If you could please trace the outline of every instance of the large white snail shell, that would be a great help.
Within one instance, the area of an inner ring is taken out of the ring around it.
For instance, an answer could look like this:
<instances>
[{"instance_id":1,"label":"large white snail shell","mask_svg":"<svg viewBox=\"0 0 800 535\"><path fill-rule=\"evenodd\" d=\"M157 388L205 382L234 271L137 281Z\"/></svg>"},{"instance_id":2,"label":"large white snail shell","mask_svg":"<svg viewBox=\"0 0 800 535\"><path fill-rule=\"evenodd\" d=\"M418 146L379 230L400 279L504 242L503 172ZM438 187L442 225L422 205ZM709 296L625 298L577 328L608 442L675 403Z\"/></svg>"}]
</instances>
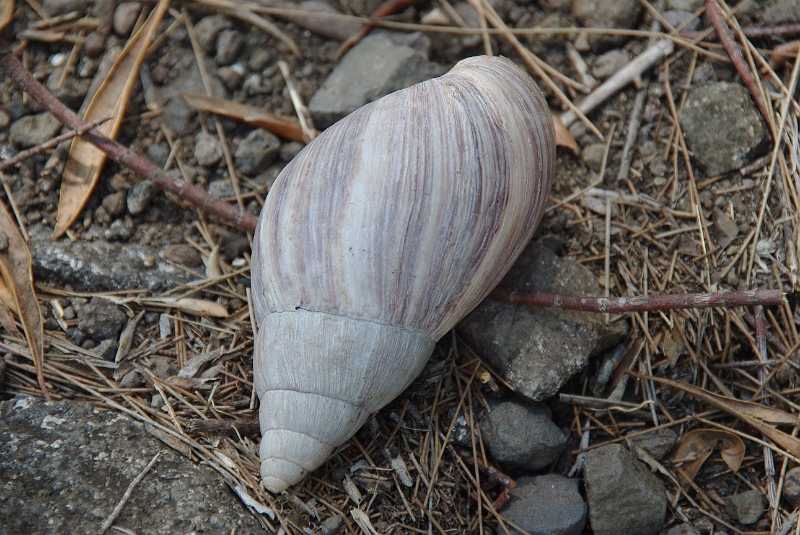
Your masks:
<instances>
[{"instance_id":1,"label":"large white snail shell","mask_svg":"<svg viewBox=\"0 0 800 535\"><path fill-rule=\"evenodd\" d=\"M478 57L462 61L444 76L395 92L352 113L311 142L280 174L268 196L255 234L252 265L252 284L258 330L254 359L255 386L260 400L261 472L264 487L276 493L285 489L318 467L374 413L404 390L420 372L438 340L485 297L508 270L531 237L547 200L554 172L555 150L552 118L541 95L531 78L507 59Z\"/></svg>"}]
</instances>

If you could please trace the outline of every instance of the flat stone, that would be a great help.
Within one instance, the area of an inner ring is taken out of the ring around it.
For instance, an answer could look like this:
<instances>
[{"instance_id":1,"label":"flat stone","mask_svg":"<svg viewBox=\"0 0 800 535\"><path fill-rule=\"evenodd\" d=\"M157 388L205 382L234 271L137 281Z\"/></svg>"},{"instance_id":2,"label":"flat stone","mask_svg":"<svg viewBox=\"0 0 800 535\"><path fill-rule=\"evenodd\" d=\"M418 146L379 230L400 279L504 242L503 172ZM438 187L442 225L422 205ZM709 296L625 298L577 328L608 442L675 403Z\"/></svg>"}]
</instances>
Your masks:
<instances>
[{"instance_id":1,"label":"flat stone","mask_svg":"<svg viewBox=\"0 0 800 535\"><path fill-rule=\"evenodd\" d=\"M263 129L255 129L242 140L234 154L237 169L246 175L251 176L257 174L274 162L279 155L280 151L281 143L277 136Z\"/></svg>"},{"instance_id":2,"label":"flat stone","mask_svg":"<svg viewBox=\"0 0 800 535\"><path fill-rule=\"evenodd\" d=\"M747 90L739 84L723 82L717 82L699 86L694 86L689 90L684 108L680 116L680 122L695 159L709 176L719 175L740 168L767 151L770 145L769 133Z\"/></svg>"},{"instance_id":3,"label":"flat stone","mask_svg":"<svg viewBox=\"0 0 800 535\"><path fill-rule=\"evenodd\" d=\"M662 460L669 452L677 441L679 436L670 428L661 428L643 435L629 439L634 443L645 451L645 452L658 461Z\"/></svg>"},{"instance_id":4,"label":"flat stone","mask_svg":"<svg viewBox=\"0 0 800 535\"><path fill-rule=\"evenodd\" d=\"M700 535L700 532L692 525L688 523L684 523L672 527L668 530L662 533L662 535Z\"/></svg>"},{"instance_id":5,"label":"flat stone","mask_svg":"<svg viewBox=\"0 0 800 535\"><path fill-rule=\"evenodd\" d=\"M766 510L767 500L761 491L757 490L749 490L726 498L725 510L731 517L741 524L746 525L754 524L763 516Z\"/></svg>"},{"instance_id":6,"label":"flat stone","mask_svg":"<svg viewBox=\"0 0 800 535\"><path fill-rule=\"evenodd\" d=\"M82 307L78 315L79 322L78 327L81 331L87 334L96 340L101 341L116 339L125 324L126 316L116 305L107 299L100 297L93 297L89 302Z\"/></svg>"},{"instance_id":7,"label":"flat stone","mask_svg":"<svg viewBox=\"0 0 800 535\"><path fill-rule=\"evenodd\" d=\"M552 421L549 409L526 405L512 400L500 403L490 403L491 409L480 421L480 426L486 446L496 460L510 468L533 470L544 468L558 459L566 444L566 436Z\"/></svg>"},{"instance_id":8,"label":"flat stone","mask_svg":"<svg viewBox=\"0 0 800 535\"><path fill-rule=\"evenodd\" d=\"M309 103L309 109L317 127L325 128L362 106L389 93L442 74L447 70L444 66L428 61L409 46L395 44L390 38L382 34L368 36L348 52L315 94Z\"/></svg>"},{"instance_id":9,"label":"flat stone","mask_svg":"<svg viewBox=\"0 0 800 535\"><path fill-rule=\"evenodd\" d=\"M507 507L501 511L501 515L533 535L578 535L582 533L586 523L587 507L579 491L579 480L555 474L533 477L522 477L517 480L517 487L509 492L510 501Z\"/></svg>"},{"instance_id":10,"label":"flat stone","mask_svg":"<svg viewBox=\"0 0 800 535\"><path fill-rule=\"evenodd\" d=\"M666 491L663 483L641 462L628 450L619 444L612 444L588 451L585 458L584 478L591 526L595 535L615 535L623 533L627 535L655 535L664 527L667 504Z\"/></svg>"},{"instance_id":11,"label":"flat stone","mask_svg":"<svg viewBox=\"0 0 800 535\"><path fill-rule=\"evenodd\" d=\"M517 393L534 401L540 401L554 395L564 382L585 366L590 357L619 342L627 332L628 326L624 318L615 318L606 326L604 315L556 309L534 308L491 299L486 299L455 327L460 335L507 381L516 389ZM549 292L576 295L601 295L602 291L592 273L572 259L558 257L552 249L537 242L529 245L500 284L526 291Z\"/></svg>"},{"instance_id":12,"label":"flat stone","mask_svg":"<svg viewBox=\"0 0 800 535\"><path fill-rule=\"evenodd\" d=\"M41 534L96 533L119 501L129 485L157 453L161 454L157 462L135 488L113 525L142 534L203 532L249 535L264 533L258 522L235 496L221 477L210 467L199 465L180 455L146 432L143 425L117 413L99 411L90 405L66 401L50 402L20 396L0 403L0 472L3 482L0 491L0 534L37 533Z\"/></svg>"},{"instance_id":13,"label":"flat stone","mask_svg":"<svg viewBox=\"0 0 800 535\"><path fill-rule=\"evenodd\" d=\"M17 120L11 125L10 130L9 140L22 148L28 148L39 145L48 141L57 135L61 127L61 123L48 112L45 112L33 115L27 115Z\"/></svg>"},{"instance_id":14,"label":"flat stone","mask_svg":"<svg viewBox=\"0 0 800 535\"><path fill-rule=\"evenodd\" d=\"M633 29L636 25L642 10L640 3L636 0L576 0L572 8L572 14L583 27L594 28ZM594 34L588 36L588 42L593 52L600 53L621 46L629 39L625 36L618 36Z\"/></svg>"},{"instance_id":15,"label":"flat stone","mask_svg":"<svg viewBox=\"0 0 800 535\"><path fill-rule=\"evenodd\" d=\"M223 156L222 148L217 136L207 132L199 132L196 138L194 155L199 165L206 167L210 167L219 163Z\"/></svg>"}]
</instances>

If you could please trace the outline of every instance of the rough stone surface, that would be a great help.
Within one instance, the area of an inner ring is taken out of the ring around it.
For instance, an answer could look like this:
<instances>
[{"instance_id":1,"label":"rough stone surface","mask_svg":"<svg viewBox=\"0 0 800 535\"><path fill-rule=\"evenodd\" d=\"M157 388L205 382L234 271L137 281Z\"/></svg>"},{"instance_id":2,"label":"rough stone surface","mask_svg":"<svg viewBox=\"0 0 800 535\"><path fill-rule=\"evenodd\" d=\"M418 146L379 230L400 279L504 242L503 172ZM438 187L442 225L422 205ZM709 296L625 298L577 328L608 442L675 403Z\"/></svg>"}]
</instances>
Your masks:
<instances>
[{"instance_id":1,"label":"rough stone surface","mask_svg":"<svg viewBox=\"0 0 800 535\"><path fill-rule=\"evenodd\" d=\"M615 49L598 56L595 60L592 67L592 75L599 79L606 79L620 70L632 60L631 55L627 50L621 49Z\"/></svg>"},{"instance_id":2,"label":"rough stone surface","mask_svg":"<svg viewBox=\"0 0 800 535\"><path fill-rule=\"evenodd\" d=\"M101 341L109 339L116 339L125 323L126 317L124 313L113 303L107 299L99 297L93 297L89 302L82 307L78 315L79 320L78 328L96 340Z\"/></svg>"},{"instance_id":3,"label":"rough stone surface","mask_svg":"<svg viewBox=\"0 0 800 535\"><path fill-rule=\"evenodd\" d=\"M281 142L274 134L262 129L256 129L251 132L239 145L234 155L237 169L243 173L252 176L262 171L274 161L279 156Z\"/></svg>"},{"instance_id":4,"label":"rough stone surface","mask_svg":"<svg viewBox=\"0 0 800 535\"><path fill-rule=\"evenodd\" d=\"M764 21L766 25L771 25L788 24L800 22L800 4L795 0L776 0L766 3L764 10Z\"/></svg>"},{"instance_id":5,"label":"rough stone surface","mask_svg":"<svg viewBox=\"0 0 800 535\"><path fill-rule=\"evenodd\" d=\"M622 533L629 535L656 535L664 525L667 504L665 487L661 481L627 449L617 444L612 444L589 451L585 458L585 469L584 478L591 526L595 535L614 535Z\"/></svg>"},{"instance_id":6,"label":"rough stone surface","mask_svg":"<svg viewBox=\"0 0 800 535\"><path fill-rule=\"evenodd\" d=\"M583 532L586 523L587 507L579 491L578 479L572 479L556 474L549 474L536 477L522 477L517 480L518 486L509 493L510 497L509 505L502 511L502 515L532 535L578 535Z\"/></svg>"},{"instance_id":7,"label":"rough stone surface","mask_svg":"<svg viewBox=\"0 0 800 535\"><path fill-rule=\"evenodd\" d=\"M576 0L572 8L573 14L583 27L598 28L632 29L636 26L642 9L640 3L636 0ZM588 35L588 41L591 48L595 53L601 53L621 45L629 39L625 36L597 35Z\"/></svg>"},{"instance_id":8,"label":"rough stone surface","mask_svg":"<svg viewBox=\"0 0 800 535\"><path fill-rule=\"evenodd\" d=\"M309 109L316 125L321 128L325 128L360 107L387 94L430 78L444 74L446 68L436 63L428 61L409 46L395 44L384 34L368 36L348 52L309 102Z\"/></svg>"},{"instance_id":9,"label":"rough stone surface","mask_svg":"<svg viewBox=\"0 0 800 535\"><path fill-rule=\"evenodd\" d=\"M115 33L123 37L128 37L131 33L141 10L141 4L138 2L124 2L119 4L114 13L113 20L113 26Z\"/></svg>"},{"instance_id":10,"label":"rough stone surface","mask_svg":"<svg viewBox=\"0 0 800 535\"><path fill-rule=\"evenodd\" d=\"M660 461L667 455L677 441L679 436L670 428L663 428L643 435L629 439L656 460Z\"/></svg>"},{"instance_id":11,"label":"rough stone surface","mask_svg":"<svg viewBox=\"0 0 800 535\"><path fill-rule=\"evenodd\" d=\"M800 467L795 467L787 472L785 477L782 495L782 498L793 508L800 506Z\"/></svg>"},{"instance_id":12,"label":"rough stone surface","mask_svg":"<svg viewBox=\"0 0 800 535\"><path fill-rule=\"evenodd\" d=\"M667 0L667 6L669 10L679 10L693 12L699 8L703 6L703 0Z\"/></svg>"},{"instance_id":13,"label":"rough stone surface","mask_svg":"<svg viewBox=\"0 0 800 535\"><path fill-rule=\"evenodd\" d=\"M680 122L696 161L709 175L714 176L738 169L765 152L769 147L769 133L748 92L743 86L733 83L717 82L699 86L694 86L689 90L685 105L680 117Z\"/></svg>"},{"instance_id":14,"label":"rough stone surface","mask_svg":"<svg viewBox=\"0 0 800 535\"><path fill-rule=\"evenodd\" d=\"M136 215L142 213L147 207L158 191L149 181L143 181L138 183L128 191L126 201L129 214Z\"/></svg>"},{"instance_id":15,"label":"rough stone surface","mask_svg":"<svg viewBox=\"0 0 800 535\"><path fill-rule=\"evenodd\" d=\"M31 398L18 397L0 404L0 510L0 535L27 534L80 534L97 533L104 520L108 517L132 480L138 475L157 452L161 452L160 459L134 490L114 525L132 530L141 535L199 532L215 534L230 534L233 528L241 535L263 533L257 521L241 504L214 470L191 462L146 433L142 425L116 413L98 411L87 404L64 402L45 403Z\"/></svg>"},{"instance_id":16,"label":"rough stone surface","mask_svg":"<svg viewBox=\"0 0 800 535\"><path fill-rule=\"evenodd\" d=\"M627 323L622 319L614 320L607 326L602 315L554 309L539 309L487 299L457 325L457 330L519 393L537 402L552 396L566 380L586 365L588 358L618 342L627 333ZM538 242L529 245L501 283L526 291L552 292L576 295L601 295L601 290L593 275L584 267L570 259L558 257L552 249Z\"/></svg>"},{"instance_id":17,"label":"rough stone surface","mask_svg":"<svg viewBox=\"0 0 800 535\"><path fill-rule=\"evenodd\" d=\"M496 404L490 404L491 410L479 421L485 443L493 457L499 462L510 468L534 470L543 468L554 462L562 452L566 444L566 435L552 422L550 411L545 408L524 405L514 401L508 401Z\"/></svg>"},{"instance_id":18,"label":"rough stone surface","mask_svg":"<svg viewBox=\"0 0 800 535\"><path fill-rule=\"evenodd\" d=\"M758 490L749 490L726 498L726 503L725 508L727 513L739 523L745 525L755 524L764 514L766 510L767 502L762 492Z\"/></svg>"},{"instance_id":19,"label":"rough stone surface","mask_svg":"<svg viewBox=\"0 0 800 535\"><path fill-rule=\"evenodd\" d=\"M9 140L22 148L27 148L42 144L56 136L61 128L61 124L48 112L44 112L39 114L25 116L17 120L10 126Z\"/></svg>"},{"instance_id":20,"label":"rough stone surface","mask_svg":"<svg viewBox=\"0 0 800 535\"><path fill-rule=\"evenodd\" d=\"M242 34L235 30L225 29L220 32L217 38L216 61L218 65L231 65L238 57L244 41Z\"/></svg>"},{"instance_id":21,"label":"rough stone surface","mask_svg":"<svg viewBox=\"0 0 800 535\"><path fill-rule=\"evenodd\" d=\"M206 51L213 54L217 43L217 37L221 31L229 29L233 27L232 21L220 15L210 15L202 18L197 24L195 28L196 36L199 43Z\"/></svg>"},{"instance_id":22,"label":"rough stone surface","mask_svg":"<svg viewBox=\"0 0 800 535\"><path fill-rule=\"evenodd\" d=\"M662 535L700 535L700 532L692 525L687 523L683 523L672 527L666 531L662 532Z\"/></svg>"},{"instance_id":23,"label":"rough stone surface","mask_svg":"<svg viewBox=\"0 0 800 535\"><path fill-rule=\"evenodd\" d=\"M44 0L41 5L50 16L62 15L74 11L82 12L85 11L90 2L89 0Z\"/></svg>"},{"instance_id":24,"label":"rough stone surface","mask_svg":"<svg viewBox=\"0 0 800 535\"><path fill-rule=\"evenodd\" d=\"M217 137L207 132L201 132L197 135L194 154L199 165L208 167L218 164L222 158L223 154L221 145Z\"/></svg>"}]
</instances>

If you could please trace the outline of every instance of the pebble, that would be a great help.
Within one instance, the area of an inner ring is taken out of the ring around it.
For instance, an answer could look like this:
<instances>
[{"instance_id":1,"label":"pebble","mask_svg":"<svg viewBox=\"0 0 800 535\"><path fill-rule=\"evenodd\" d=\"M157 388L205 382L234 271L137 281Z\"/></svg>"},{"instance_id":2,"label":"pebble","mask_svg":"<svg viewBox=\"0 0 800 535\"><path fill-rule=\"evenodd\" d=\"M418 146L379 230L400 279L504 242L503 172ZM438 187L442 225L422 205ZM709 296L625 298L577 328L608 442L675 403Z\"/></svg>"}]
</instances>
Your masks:
<instances>
[{"instance_id":1,"label":"pebble","mask_svg":"<svg viewBox=\"0 0 800 535\"><path fill-rule=\"evenodd\" d=\"M501 515L531 534L540 535L578 535L582 533L586 523L587 507L580 493L578 479L571 479L554 473L535 477L520 477L517 481L517 487L509 492L510 502ZM512 530L511 533L519 533Z\"/></svg>"},{"instance_id":2,"label":"pebble","mask_svg":"<svg viewBox=\"0 0 800 535\"><path fill-rule=\"evenodd\" d=\"M117 340L109 338L104 340L97 346L90 351L100 358L109 361L114 361L118 345Z\"/></svg>"},{"instance_id":3,"label":"pebble","mask_svg":"<svg viewBox=\"0 0 800 535\"><path fill-rule=\"evenodd\" d=\"M149 181L142 181L133 186L127 193L126 201L128 212L132 215L138 215L145 211L151 201L158 191L156 187L152 185Z\"/></svg>"},{"instance_id":4,"label":"pebble","mask_svg":"<svg viewBox=\"0 0 800 535\"><path fill-rule=\"evenodd\" d=\"M133 370L126 374L120 379L119 384L119 388L137 388L143 386L143 382L138 372Z\"/></svg>"},{"instance_id":5,"label":"pebble","mask_svg":"<svg viewBox=\"0 0 800 535\"><path fill-rule=\"evenodd\" d=\"M738 226L731 217L719 208L715 206L712 215L714 235L720 247L723 248L727 247L737 236L739 234L739 230Z\"/></svg>"},{"instance_id":6,"label":"pebble","mask_svg":"<svg viewBox=\"0 0 800 535\"><path fill-rule=\"evenodd\" d=\"M289 162L302 150L305 145L302 143L295 141L282 144L280 151L280 159L284 162Z\"/></svg>"},{"instance_id":7,"label":"pebble","mask_svg":"<svg viewBox=\"0 0 800 535\"><path fill-rule=\"evenodd\" d=\"M681 10L669 10L662 13L662 15L666 21L674 27L678 27L686 21L692 18L694 19L681 31L697 31L700 27L701 18L694 18L693 12Z\"/></svg>"},{"instance_id":8,"label":"pebble","mask_svg":"<svg viewBox=\"0 0 800 535\"><path fill-rule=\"evenodd\" d=\"M210 167L219 163L223 156L223 152L218 137L207 132L200 132L196 138L194 155L199 165L206 167Z\"/></svg>"},{"instance_id":9,"label":"pebble","mask_svg":"<svg viewBox=\"0 0 800 535\"><path fill-rule=\"evenodd\" d=\"M642 10L640 3L636 0L576 0L572 8L572 14L584 28L596 28L633 29L636 25ZM600 53L622 45L627 41L629 37L595 34L588 36L588 42L593 52Z\"/></svg>"},{"instance_id":10,"label":"pebble","mask_svg":"<svg viewBox=\"0 0 800 535\"><path fill-rule=\"evenodd\" d=\"M247 64L248 68L252 71L263 71L269 64L272 59L272 55L270 51L264 48L255 48L250 55Z\"/></svg>"},{"instance_id":11,"label":"pebble","mask_svg":"<svg viewBox=\"0 0 800 535\"><path fill-rule=\"evenodd\" d=\"M6 111L2 110L0 110L0 130L4 130L10 126L11 122L11 117Z\"/></svg>"},{"instance_id":12,"label":"pebble","mask_svg":"<svg viewBox=\"0 0 800 535\"><path fill-rule=\"evenodd\" d=\"M765 26L797 23L800 22L800 4L795 0L778 0L765 7L763 14Z\"/></svg>"},{"instance_id":13,"label":"pebble","mask_svg":"<svg viewBox=\"0 0 800 535\"><path fill-rule=\"evenodd\" d=\"M697 163L702 167L709 176L715 176L738 169L767 151L770 143L769 133L747 90L739 84L723 82L717 82L693 87L689 90L683 111L680 116L680 122Z\"/></svg>"},{"instance_id":14,"label":"pebble","mask_svg":"<svg viewBox=\"0 0 800 535\"><path fill-rule=\"evenodd\" d=\"M800 467L795 467L787 472L784 480L784 484L782 494L782 498L793 508L800 506Z\"/></svg>"},{"instance_id":15,"label":"pebble","mask_svg":"<svg viewBox=\"0 0 800 535\"><path fill-rule=\"evenodd\" d=\"M552 421L549 409L535 406L527 406L514 401L508 401L497 404L490 403L491 410L480 420L480 427L486 445L494 458L510 468L533 470L544 468L558 459L566 444L566 436Z\"/></svg>"},{"instance_id":16,"label":"pebble","mask_svg":"<svg viewBox=\"0 0 800 535\"><path fill-rule=\"evenodd\" d=\"M341 527L344 521L341 515L337 514L328 518L323 521L321 527L321 531L323 535L333 535L337 533Z\"/></svg>"},{"instance_id":17,"label":"pebble","mask_svg":"<svg viewBox=\"0 0 800 535\"><path fill-rule=\"evenodd\" d=\"M39 114L25 116L17 120L11 125L9 140L22 148L28 148L39 145L48 141L57 135L61 128L61 123L47 111Z\"/></svg>"},{"instance_id":18,"label":"pebble","mask_svg":"<svg viewBox=\"0 0 800 535\"><path fill-rule=\"evenodd\" d=\"M658 461L662 460L669 452L677 441L679 436L670 428L661 428L643 435L629 439L635 444L642 449L654 459Z\"/></svg>"},{"instance_id":19,"label":"pebble","mask_svg":"<svg viewBox=\"0 0 800 535\"><path fill-rule=\"evenodd\" d=\"M99 297L93 297L88 303L81 308L78 315L78 328L82 331L96 340L101 341L111 339L116 340L126 321L126 316L116 305L107 299Z\"/></svg>"},{"instance_id":20,"label":"pebble","mask_svg":"<svg viewBox=\"0 0 800 535\"><path fill-rule=\"evenodd\" d=\"M598 56L593 63L592 68L592 75L597 78L603 80L614 74L620 70L631 61L631 55L627 50L621 49L615 49Z\"/></svg>"},{"instance_id":21,"label":"pebble","mask_svg":"<svg viewBox=\"0 0 800 535\"><path fill-rule=\"evenodd\" d=\"M160 167L164 167L169 157L170 150L167 146L160 144L150 144L145 151L145 156L154 163Z\"/></svg>"},{"instance_id":22,"label":"pebble","mask_svg":"<svg viewBox=\"0 0 800 535\"><path fill-rule=\"evenodd\" d=\"M238 57L244 41L242 34L235 30L229 29L225 29L219 32L217 39L216 54L215 59L218 65L222 66L232 64Z\"/></svg>"},{"instance_id":23,"label":"pebble","mask_svg":"<svg viewBox=\"0 0 800 535\"><path fill-rule=\"evenodd\" d=\"M126 202L127 193L120 191L106 196L102 201L101 205L107 214L112 217L116 217L125 213L127 207Z\"/></svg>"},{"instance_id":24,"label":"pebble","mask_svg":"<svg viewBox=\"0 0 800 535\"><path fill-rule=\"evenodd\" d=\"M540 309L494 300L485 300L455 327L459 334L494 367L497 372L516 389L517 393L533 401L540 401L554 395L565 382L588 363L589 357L617 344L627 332L627 322L613 318L608 325L602 315L555 309ZM543 242L534 242L528 246L500 284L527 291L550 292L575 295L602 295L602 291L594 276L588 269L569 258L560 258Z\"/></svg>"},{"instance_id":25,"label":"pebble","mask_svg":"<svg viewBox=\"0 0 800 535\"><path fill-rule=\"evenodd\" d=\"M703 6L705 0L667 0L667 8L670 10L680 10L684 11L693 12Z\"/></svg>"},{"instance_id":26,"label":"pebble","mask_svg":"<svg viewBox=\"0 0 800 535\"><path fill-rule=\"evenodd\" d=\"M242 75L238 70L228 66L217 68L217 75L228 90L233 92L242 86Z\"/></svg>"},{"instance_id":27,"label":"pebble","mask_svg":"<svg viewBox=\"0 0 800 535\"><path fill-rule=\"evenodd\" d=\"M445 67L425 59L410 46L396 44L385 34L371 34L351 49L343 58L311 99L308 106L315 124L322 129L327 127L358 108L389 93L442 74L446 71ZM365 69L365 65L369 65L370 69Z\"/></svg>"},{"instance_id":28,"label":"pebble","mask_svg":"<svg viewBox=\"0 0 800 535\"><path fill-rule=\"evenodd\" d=\"M184 244L175 244L166 247L161 253L162 257L177 264L183 265L189 267L199 267L203 265L201 254L192 246Z\"/></svg>"},{"instance_id":29,"label":"pebble","mask_svg":"<svg viewBox=\"0 0 800 535\"><path fill-rule=\"evenodd\" d=\"M195 29L196 36L199 43L209 54L214 54L218 36L221 31L230 29L234 26L230 20L220 15L212 15L204 17L196 24Z\"/></svg>"},{"instance_id":30,"label":"pebble","mask_svg":"<svg viewBox=\"0 0 800 535\"><path fill-rule=\"evenodd\" d=\"M767 501L761 490L749 490L726 498L725 503L726 512L734 519L741 524L746 525L754 524L763 516L766 510Z\"/></svg>"},{"instance_id":31,"label":"pebble","mask_svg":"<svg viewBox=\"0 0 800 535\"><path fill-rule=\"evenodd\" d=\"M605 143L593 143L583 148L581 152L581 157L584 162L592 171L599 172L602 165L602 161L606 151Z\"/></svg>"},{"instance_id":32,"label":"pebble","mask_svg":"<svg viewBox=\"0 0 800 535\"><path fill-rule=\"evenodd\" d=\"M234 196L235 193L232 185L229 179L220 179L209 182L208 186L208 192L210 196L217 198L225 198Z\"/></svg>"},{"instance_id":33,"label":"pebble","mask_svg":"<svg viewBox=\"0 0 800 535\"><path fill-rule=\"evenodd\" d=\"M585 459L584 477L591 527L595 535L616 535L622 533L633 535L655 535L664 527L667 503L665 486L635 455L619 444L611 444L587 452Z\"/></svg>"},{"instance_id":34,"label":"pebble","mask_svg":"<svg viewBox=\"0 0 800 535\"><path fill-rule=\"evenodd\" d=\"M77 108L81 105L87 94L91 83L90 79L82 79L72 75L68 75L64 81L63 85L59 86L63 71L63 67L56 69L51 73L46 82L47 88L63 103L69 107L73 108Z\"/></svg>"},{"instance_id":35,"label":"pebble","mask_svg":"<svg viewBox=\"0 0 800 535\"><path fill-rule=\"evenodd\" d=\"M121 2L114 12L113 23L114 32L121 37L128 37L131 33L141 10L141 4L138 2Z\"/></svg>"},{"instance_id":36,"label":"pebble","mask_svg":"<svg viewBox=\"0 0 800 535\"><path fill-rule=\"evenodd\" d=\"M41 5L45 12L51 16L63 15L73 11L84 13L90 4L90 0L44 0Z\"/></svg>"},{"instance_id":37,"label":"pebble","mask_svg":"<svg viewBox=\"0 0 800 535\"><path fill-rule=\"evenodd\" d=\"M249 176L252 176L262 171L274 161L279 156L281 142L274 134L262 129L255 129L245 138L240 143L235 152L235 161L237 170Z\"/></svg>"},{"instance_id":38,"label":"pebble","mask_svg":"<svg viewBox=\"0 0 800 535\"><path fill-rule=\"evenodd\" d=\"M671 527L671 528L664 532L662 532L662 535L700 535L700 532L692 525L688 523L684 523L679 525Z\"/></svg>"}]
</instances>

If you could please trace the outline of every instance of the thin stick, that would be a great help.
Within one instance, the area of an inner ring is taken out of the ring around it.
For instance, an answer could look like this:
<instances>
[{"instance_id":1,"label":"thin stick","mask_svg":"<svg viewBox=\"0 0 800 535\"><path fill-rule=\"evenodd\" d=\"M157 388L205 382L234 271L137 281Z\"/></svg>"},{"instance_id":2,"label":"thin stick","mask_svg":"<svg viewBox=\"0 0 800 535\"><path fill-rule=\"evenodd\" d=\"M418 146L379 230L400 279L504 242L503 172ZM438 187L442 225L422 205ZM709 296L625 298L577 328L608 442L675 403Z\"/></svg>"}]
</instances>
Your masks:
<instances>
[{"instance_id":1,"label":"thin stick","mask_svg":"<svg viewBox=\"0 0 800 535\"><path fill-rule=\"evenodd\" d=\"M759 381L762 387L761 393L763 397L761 404L766 406L770 405L767 390L766 392L768 379L765 363L768 357L765 324L765 316L763 306L757 306L755 309L756 327L757 347L757 357L761 362L758 371ZM762 448L764 460L765 473L767 484L767 495L774 525L778 513L777 494L777 489L775 479L775 472L774 461L772 450L765 444ZM769 442L768 437L763 436L764 442Z\"/></svg>"},{"instance_id":2,"label":"thin stick","mask_svg":"<svg viewBox=\"0 0 800 535\"><path fill-rule=\"evenodd\" d=\"M209 433L232 434L238 433L242 435L251 436L256 436L259 432L259 423L255 421L225 420L213 419L207 420L191 420L184 423L184 429L187 433L191 434L203 432Z\"/></svg>"},{"instance_id":3,"label":"thin stick","mask_svg":"<svg viewBox=\"0 0 800 535\"><path fill-rule=\"evenodd\" d=\"M155 464L162 453L158 452L139 475L131 482L121 499L110 515L102 525L98 533L103 534L113 523L132 494L135 487L139 483Z\"/></svg>"},{"instance_id":4,"label":"thin stick","mask_svg":"<svg viewBox=\"0 0 800 535\"><path fill-rule=\"evenodd\" d=\"M633 146L638 137L642 113L647 92L646 86L638 91L634 104L633 110L631 113L626 140L622 152L620 167L616 179L618 181L628 179L633 153Z\"/></svg>"},{"instance_id":5,"label":"thin stick","mask_svg":"<svg viewBox=\"0 0 800 535\"><path fill-rule=\"evenodd\" d=\"M519 304L542 307L558 308L588 312L611 313L619 313L645 311L665 311L678 309L732 307L738 306L775 305L782 305L784 301L784 293L778 290L739 291L734 292L639 296L630 298L612 298L564 295L544 292L527 292L503 286L499 286L490 293L491 298Z\"/></svg>"}]
</instances>

